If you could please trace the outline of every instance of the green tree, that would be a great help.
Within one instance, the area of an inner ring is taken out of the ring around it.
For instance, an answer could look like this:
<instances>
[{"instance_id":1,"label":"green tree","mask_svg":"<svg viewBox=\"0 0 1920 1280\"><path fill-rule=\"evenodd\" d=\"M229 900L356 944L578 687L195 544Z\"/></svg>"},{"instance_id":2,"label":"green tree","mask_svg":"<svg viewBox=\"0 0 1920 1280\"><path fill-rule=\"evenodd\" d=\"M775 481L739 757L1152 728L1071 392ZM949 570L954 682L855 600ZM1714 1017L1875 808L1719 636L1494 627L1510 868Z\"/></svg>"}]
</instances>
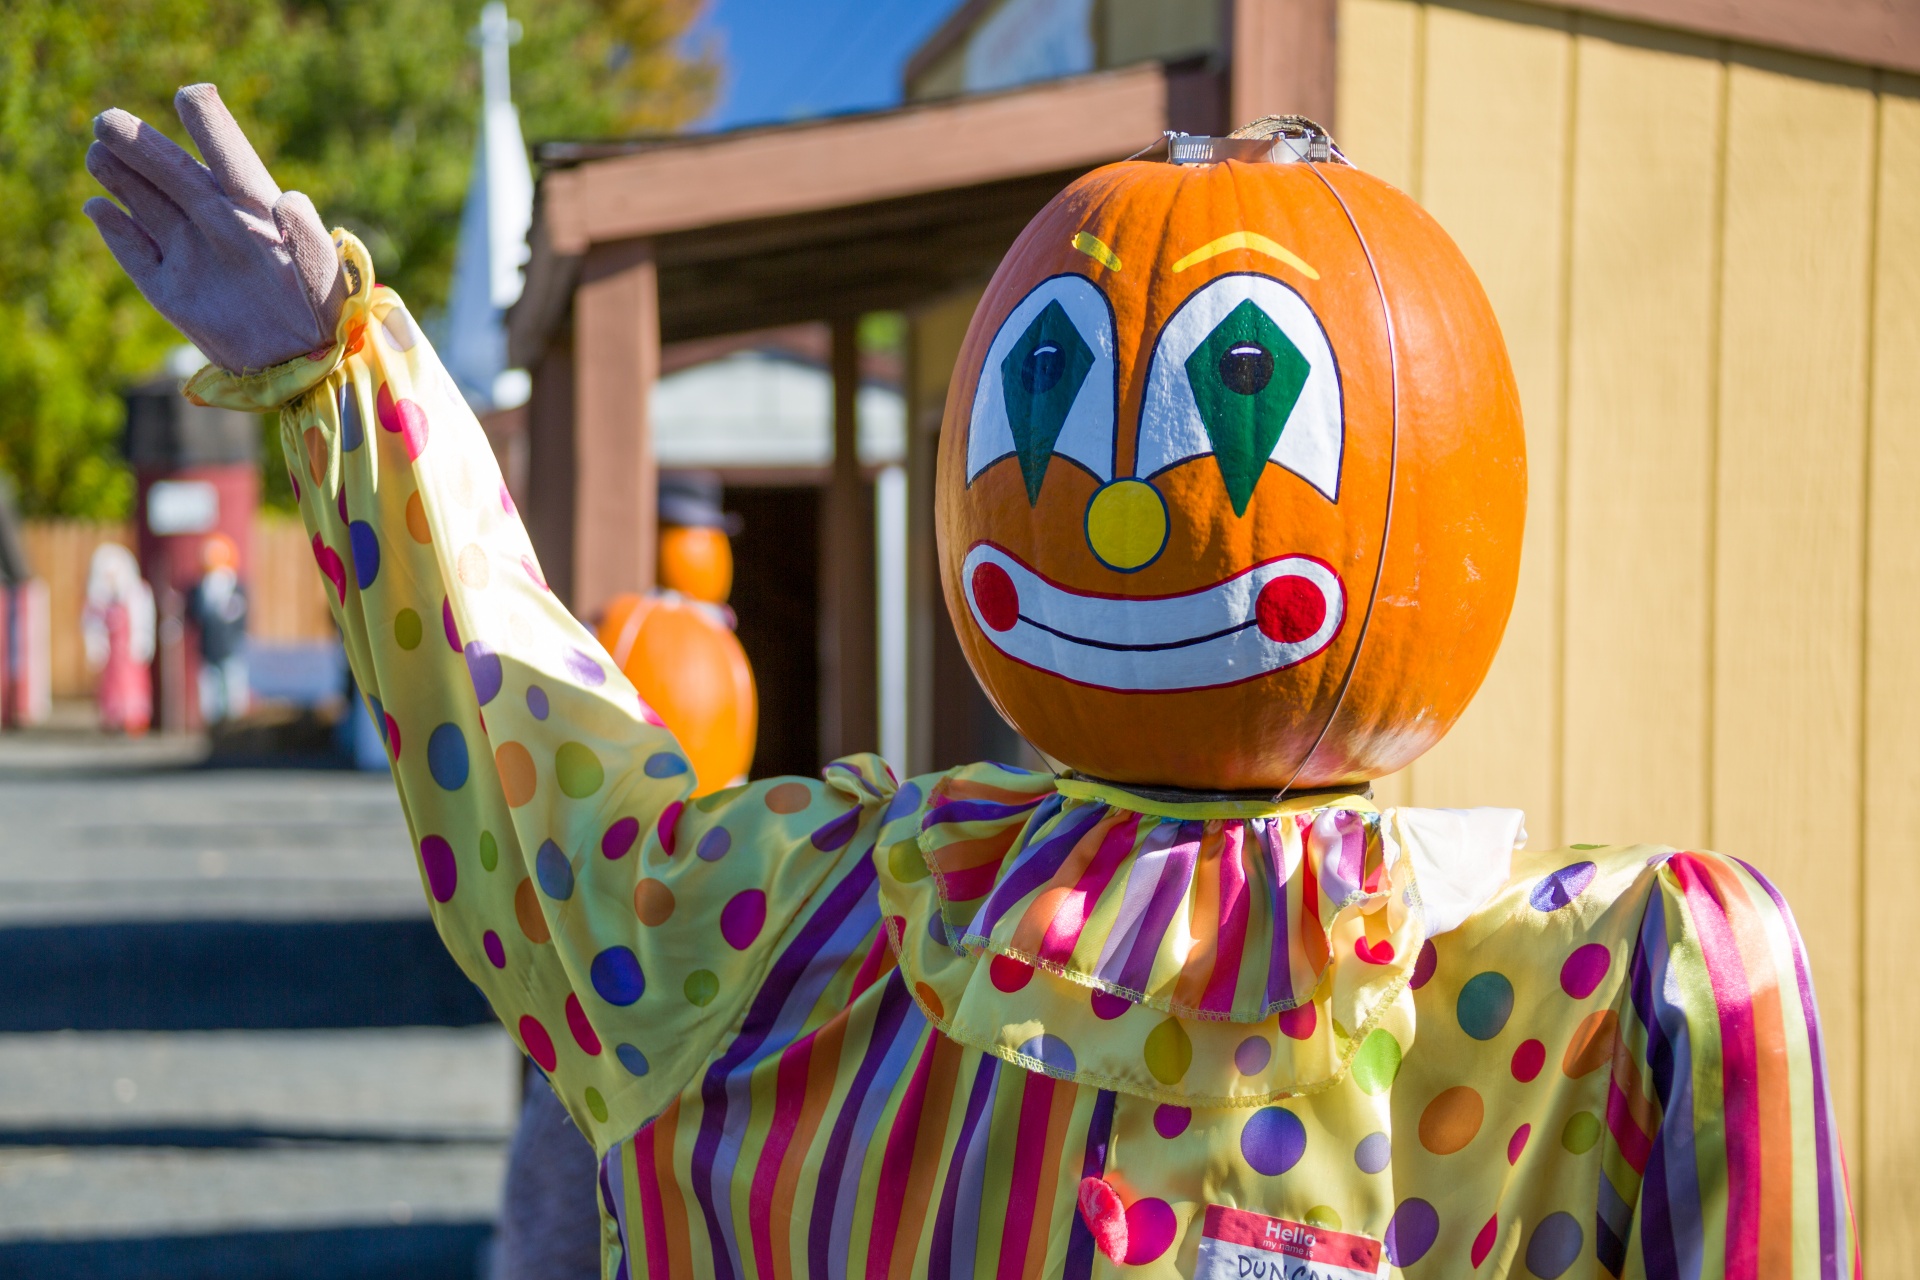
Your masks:
<instances>
[{"instance_id":1,"label":"green tree","mask_svg":"<svg viewBox=\"0 0 1920 1280\"><path fill-rule=\"evenodd\" d=\"M398 287L418 314L443 304L477 128L479 66L470 38L481 0L0 0L0 469L15 478L26 513L113 517L127 511L132 485L117 455L122 388L153 372L178 338L123 277L79 208L97 189L82 167L93 115L111 104L132 111L186 144L169 104L177 86L213 80L284 188L307 191L329 225L346 225L366 240L383 280ZM592 137L676 129L705 109L715 77L711 59L682 49L700 0L509 0L526 32L513 52L515 93L528 137Z\"/></svg>"}]
</instances>

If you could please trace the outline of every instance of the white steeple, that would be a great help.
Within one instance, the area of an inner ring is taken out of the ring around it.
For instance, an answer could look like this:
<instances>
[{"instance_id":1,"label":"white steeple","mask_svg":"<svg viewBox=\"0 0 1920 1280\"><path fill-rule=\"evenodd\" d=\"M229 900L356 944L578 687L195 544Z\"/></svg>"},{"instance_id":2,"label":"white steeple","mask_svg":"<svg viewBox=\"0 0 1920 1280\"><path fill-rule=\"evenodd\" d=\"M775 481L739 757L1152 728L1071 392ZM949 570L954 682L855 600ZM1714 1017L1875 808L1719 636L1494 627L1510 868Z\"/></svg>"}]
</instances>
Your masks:
<instances>
[{"instance_id":1,"label":"white steeple","mask_svg":"<svg viewBox=\"0 0 1920 1280\"><path fill-rule=\"evenodd\" d=\"M510 89L508 49L521 35L501 0L491 0L483 9L474 37L481 50L483 89L482 120L471 181L465 198L441 355L465 395L479 409L510 407L526 398L526 374L507 369L504 312L521 294L533 198L532 174Z\"/></svg>"}]
</instances>

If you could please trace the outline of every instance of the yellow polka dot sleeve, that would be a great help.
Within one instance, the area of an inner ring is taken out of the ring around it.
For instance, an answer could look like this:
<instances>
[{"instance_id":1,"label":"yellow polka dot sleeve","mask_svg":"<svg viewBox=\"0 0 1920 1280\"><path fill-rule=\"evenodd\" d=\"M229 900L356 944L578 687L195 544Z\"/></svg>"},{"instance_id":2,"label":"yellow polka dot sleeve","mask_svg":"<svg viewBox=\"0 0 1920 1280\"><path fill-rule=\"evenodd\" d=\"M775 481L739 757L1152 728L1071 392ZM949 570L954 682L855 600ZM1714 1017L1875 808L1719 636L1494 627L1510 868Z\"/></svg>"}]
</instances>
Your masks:
<instances>
[{"instance_id":1,"label":"yellow polka dot sleeve","mask_svg":"<svg viewBox=\"0 0 1920 1280\"><path fill-rule=\"evenodd\" d=\"M855 853L853 835L893 792L882 768L856 762L829 772L833 781L775 780L686 803L694 780L680 748L592 637L550 592L481 429L397 295L374 284L364 247L336 232L351 291L333 352L244 378L211 370L188 387L202 403L281 408L282 441L311 543L356 679L386 743L434 918L449 949L602 1151L667 1107L740 1021L794 917Z\"/></svg>"}]
</instances>

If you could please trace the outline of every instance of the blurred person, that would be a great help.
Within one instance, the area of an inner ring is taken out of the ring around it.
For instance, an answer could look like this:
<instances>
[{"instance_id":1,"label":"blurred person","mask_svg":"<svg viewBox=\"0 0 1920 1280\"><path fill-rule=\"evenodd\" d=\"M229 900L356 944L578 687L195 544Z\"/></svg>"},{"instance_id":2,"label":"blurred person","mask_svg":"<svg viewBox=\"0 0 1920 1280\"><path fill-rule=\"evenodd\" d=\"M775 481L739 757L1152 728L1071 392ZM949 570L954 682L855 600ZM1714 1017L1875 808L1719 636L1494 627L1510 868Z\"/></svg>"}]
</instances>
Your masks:
<instances>
[{"instance_id":1,"label":"blurred person","mask_svg":"<svg viewBox=\"0 0 1920 1280\"><path fill-rule=\"evenodd\" d=\"M156 631L154 594L141 575L133 552L116 542L99 545L91 559L81 623L88 668L96 673L95 694L101 728L108 731L140 737L150 726L152 707L151 664L155 651Z\"/></svg>"},{"instance_id":2,"label":"blurred person","mask_svg":"<svg viewBox=\"0 0 1920 1280\"><path fill-rule=\"evenodd\" d=\"M203 722L210 726L244 715L250 702L245 649L248 608L246 591L238 576L239 559L237 546L229 536L216 532L202 543L202 576L190 592L186 613L198 632L200 644L199 697Z\"/></svg>"}]
</instances>

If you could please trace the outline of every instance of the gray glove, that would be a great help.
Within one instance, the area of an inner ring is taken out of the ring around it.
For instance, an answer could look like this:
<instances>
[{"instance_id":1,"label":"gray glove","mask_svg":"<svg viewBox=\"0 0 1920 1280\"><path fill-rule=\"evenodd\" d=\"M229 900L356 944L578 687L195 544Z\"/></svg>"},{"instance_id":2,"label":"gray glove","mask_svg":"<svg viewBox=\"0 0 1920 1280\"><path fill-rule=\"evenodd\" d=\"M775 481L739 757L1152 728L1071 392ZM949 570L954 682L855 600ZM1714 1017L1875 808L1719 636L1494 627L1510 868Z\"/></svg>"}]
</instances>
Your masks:
<instances>
[{"instance_id":1,"label":"gray glove","mask_svg":"<svg viewBox=\"0 0 1920 1280\"><path fill-rule=\"evenodd\" d=\"M84 205L113 255L151 304L217 365L236 373L260 370L332 345L346 290L335 247L309 199L298 192L282 193L210 83L182 88L175 96L176 112L208 163L204 166L158 131L126 112L113 108L96 117L86 160L88 171L126 207L96 196Z\"/></svg>"}]
</instances>

